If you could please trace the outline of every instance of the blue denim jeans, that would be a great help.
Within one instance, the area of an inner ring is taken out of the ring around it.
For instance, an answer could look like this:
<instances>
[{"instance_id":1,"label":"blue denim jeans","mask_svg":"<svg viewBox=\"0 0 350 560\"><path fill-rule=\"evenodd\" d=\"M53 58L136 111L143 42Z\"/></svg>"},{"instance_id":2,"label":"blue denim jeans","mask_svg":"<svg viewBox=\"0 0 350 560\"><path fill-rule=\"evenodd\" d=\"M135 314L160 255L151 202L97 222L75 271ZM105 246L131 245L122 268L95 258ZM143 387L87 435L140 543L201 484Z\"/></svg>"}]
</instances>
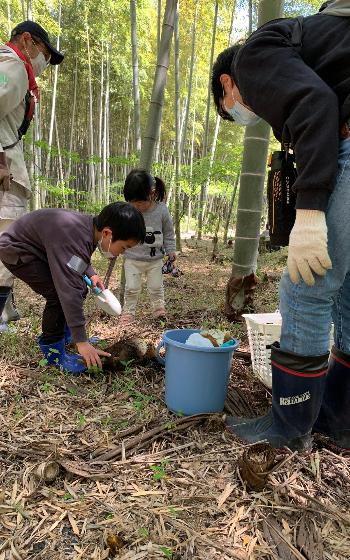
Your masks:
<instances>
[{"instance_id":1,"label":"blue denim jeans","mask_svg":"<svg viewBox=\"0 0 350 560\"><path fill-rule=\"evenodd\" d=\"M328 271L325 277L315 276L315 286L307 286L302 280L297 284L292 284L286 268L283 274L280 284L280 309L282 317L281 349L304 356L316 356L324 354L329 350L331 322L334 321L334 341L336 346L346 353L350 353L350 138L340 142L338 165L338 172L335 188L329 200L326 216L328 231L328 249L332 264L332 269Z\"/></svg>"}]
</instances>

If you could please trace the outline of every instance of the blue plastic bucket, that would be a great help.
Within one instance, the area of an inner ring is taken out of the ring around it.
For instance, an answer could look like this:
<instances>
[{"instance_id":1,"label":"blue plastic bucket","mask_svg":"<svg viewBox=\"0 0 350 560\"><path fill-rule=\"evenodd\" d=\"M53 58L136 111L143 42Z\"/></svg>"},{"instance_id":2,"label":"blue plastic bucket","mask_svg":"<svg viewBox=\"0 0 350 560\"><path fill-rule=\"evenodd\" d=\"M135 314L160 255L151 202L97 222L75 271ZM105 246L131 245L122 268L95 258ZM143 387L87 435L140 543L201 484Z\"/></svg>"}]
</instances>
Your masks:
<instances>
[{"instance_id":1,"label":"blue plastic bucket","mask_svg":"<svg viewBox=\"0 0 350 560\"><path fill-rule=\"evenodd\" d=\"M176 329L165 332L157 350L158 361L165 366L165 401L168 408L173 412L188 415L219 412L223 410L226 396L232 358L234 351L238 345L238 341L234 340L232 345L224 347L202 347L187 345L185 343L189 336L200 331L192 329ZM159 355L159 351L164 346L166 350L165 359Z\"/></svg>"}]
</instances>

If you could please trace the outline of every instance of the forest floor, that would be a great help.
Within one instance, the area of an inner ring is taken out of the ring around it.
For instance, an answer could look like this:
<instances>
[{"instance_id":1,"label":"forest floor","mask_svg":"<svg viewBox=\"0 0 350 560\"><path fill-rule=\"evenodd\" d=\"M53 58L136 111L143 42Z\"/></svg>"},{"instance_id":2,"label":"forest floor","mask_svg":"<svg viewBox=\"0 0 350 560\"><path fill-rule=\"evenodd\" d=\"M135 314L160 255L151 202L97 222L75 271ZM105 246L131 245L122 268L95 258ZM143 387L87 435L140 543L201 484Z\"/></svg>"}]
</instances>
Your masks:
<instances>
[{"instance_id":1,"label":"forest floor","mask_svg":"<svg viewBox=\"0 0 350 560\"><path fill-rule=\"evenodd\" d=\"M225 430L221 415L190 419L171 414L164 404L164 369L153 359L142 362L126 356L113 371L73 377L39 365L41 357L34 341L39 332L43 301L19 281L16 286L17 302L25 317L15 325L15 331L0 337L0 560L37 559L54 560L73 559L100 560L108 558L128 559L255 559L344 560L350 557L350 460L318 441L310 454L277 453L276 466L268 476L263 491L250 491L243 482L238 463L246 447ZM244 323L229 324L222 313L226 283L230 272L230 248L222 251L223 262L210 264L211 242L187 239L177 263L184 274L178 278L165 277L166 295L169 319L167 324L154 324L150 319L146 295L141 304L136 331L149 341L158 342L165 328L213 327L231 331L241 342L241 350L249 350ZM270 401L269 392L253 375L248 359L234 358L230 383L230 393L237 406L256 415L266 412ZM277 283L285 262L285 253L263 254L259 262L259 282L255 300L255 312L274 312L278 306ZM103 318L95 311L90 331L113 343L121 338L116 320ZM118 289L119 267L109 287ZM98 258L96 268L100 271L105 264ZM87 316L92 310L90 297L87 303Z\"/></svg>"}]
</instances>

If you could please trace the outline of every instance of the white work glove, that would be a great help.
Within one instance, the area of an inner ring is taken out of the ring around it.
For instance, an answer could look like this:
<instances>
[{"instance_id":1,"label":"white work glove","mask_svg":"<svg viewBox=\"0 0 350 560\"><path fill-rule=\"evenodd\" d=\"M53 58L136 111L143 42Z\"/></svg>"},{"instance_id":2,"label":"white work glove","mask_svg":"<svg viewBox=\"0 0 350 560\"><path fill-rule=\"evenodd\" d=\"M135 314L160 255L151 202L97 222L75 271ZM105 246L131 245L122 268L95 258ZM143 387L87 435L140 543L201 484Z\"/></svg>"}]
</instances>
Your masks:
<instances>
[{"instance_id":1,"label":"white work glove","mask_svg":"<svg viewBox=\"0 0 350 560\"><path fill-rule=\"evenodd\" d=\"M327 245L327 226L324 212L318 210L296 209L296 220L290 235L287 265L290 278L293 283L298 283L301 277L307 285L312 286L315 282L313 272L323 277L328 269L332 268L332 264L328 254Z\"/></svg>"}]
</instances>

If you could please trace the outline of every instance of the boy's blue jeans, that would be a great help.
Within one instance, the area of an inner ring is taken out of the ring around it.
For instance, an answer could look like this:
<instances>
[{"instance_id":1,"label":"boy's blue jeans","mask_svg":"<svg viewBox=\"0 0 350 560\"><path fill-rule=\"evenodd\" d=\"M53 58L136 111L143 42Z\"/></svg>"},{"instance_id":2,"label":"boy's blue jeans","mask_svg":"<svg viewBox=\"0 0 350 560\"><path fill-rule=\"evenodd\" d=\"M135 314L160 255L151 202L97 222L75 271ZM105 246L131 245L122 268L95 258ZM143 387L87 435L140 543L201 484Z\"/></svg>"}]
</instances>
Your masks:
<instances>
[{"instance_id":1,"label":"boy's blue jeans","mask_svg":"<svg viewBox=\"0 0 350 560\"><path fill-rule=\"evenodd\" d=\"M302 280L297 284L292 284L286 269L280 283L280 309L282 317L281 350L305 356L316 356L324 354L329 350L331 322L334 321L334 341L336 346L345 353L350 353L350 138L340 142L338 162L338 173L335 188L330 198L326 214L328 230L328 249L332 264L332 269L323 277L315 275L315 286L307 286Z\"/></svg>"}]
</instances>

